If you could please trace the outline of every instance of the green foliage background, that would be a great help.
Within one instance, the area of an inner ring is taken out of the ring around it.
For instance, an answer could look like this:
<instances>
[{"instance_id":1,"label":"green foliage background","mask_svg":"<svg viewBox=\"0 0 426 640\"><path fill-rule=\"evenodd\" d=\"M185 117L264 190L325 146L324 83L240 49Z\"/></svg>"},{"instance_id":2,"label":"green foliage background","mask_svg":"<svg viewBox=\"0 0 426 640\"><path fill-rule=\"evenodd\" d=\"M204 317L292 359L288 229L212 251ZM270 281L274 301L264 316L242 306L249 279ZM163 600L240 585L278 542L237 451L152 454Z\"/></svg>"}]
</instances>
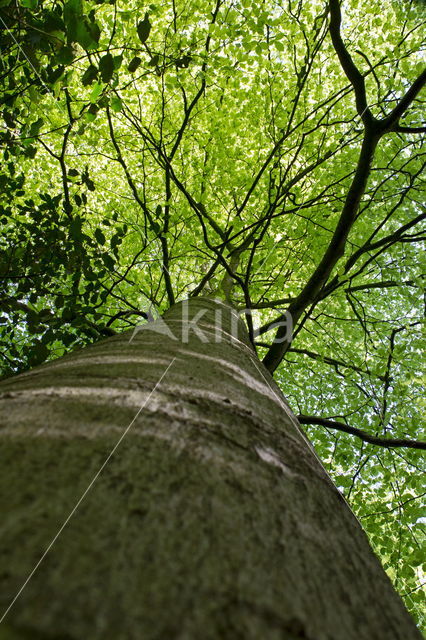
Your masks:
<instances>
[{"instance_id":1,"label":"green foliage background","mask_svg":"<svg viewBox=\"0 0 426 640\"><path fill-rule=\"evenodd\" d=\"M238 307L254 309L256 327L266 326L295 298L311 276L329 244L354 175L363 136L363 123L355 107L354 92L343 71L329 35L329 5L319 0L253 3L249 0L191 0L149 5L136 2L0 0L2 109L0 183L1 258L0 263L2 375L10 375L145 320L151 307L163 312L173 302L191 295L222 294ZM405 112L400 123L414 131L388 133L381 139L344 252L315 300L307 306L295 329L294 340L275 376L296 413L337 419L374 434L419 440L421 436L424 282L422 186L423 138L420 95ZM421 625L424 572L424 514L419 503L425 491L419 450L379 448L322 426L307 426L306 431L331 475L352 506L406 605ZM367 103L376 119L389 113L422 71L422 4L386 0L350 1L342 5L342 38L365 79ZM264 356L273 337L269 330L259 336L259 356Z\"/></svg>"}]
</instances>

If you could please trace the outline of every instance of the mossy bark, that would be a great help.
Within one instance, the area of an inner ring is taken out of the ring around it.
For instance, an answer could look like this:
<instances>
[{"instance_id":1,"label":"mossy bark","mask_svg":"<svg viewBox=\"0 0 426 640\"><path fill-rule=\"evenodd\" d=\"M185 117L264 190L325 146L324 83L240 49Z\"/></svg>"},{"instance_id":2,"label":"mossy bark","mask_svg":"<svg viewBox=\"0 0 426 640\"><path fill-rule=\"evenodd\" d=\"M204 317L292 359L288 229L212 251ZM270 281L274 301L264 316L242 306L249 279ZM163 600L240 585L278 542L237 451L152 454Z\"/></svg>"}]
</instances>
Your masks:
<instances>
[{"instance_id":1,"label":"mossy bark","mask_svg":"<svg viewBox=\"0 0 426 640\"><path fill-rule=\"evenodd\" d=\"M175 305L163 317L171 335L151 330L159 325L149 324L134 335L131 331L108 339L1 383L1 441L0 605L5 611L85 491L90 488L0 625L0 639L35 638L81 640L291 640L302 638L312 640L407 640L421 637L372 551L361 528L302 433L281 392L258 359L236 314L227 304L206 299L192 299L189 316L204 313L197 326L209 340L205 342L192 330L186 338L187 320L182 318L182 304ZM99 475L95 476L123 434L123 438ZM238 339L233 330L239 321Z\"/></svg>"}]
</instances>

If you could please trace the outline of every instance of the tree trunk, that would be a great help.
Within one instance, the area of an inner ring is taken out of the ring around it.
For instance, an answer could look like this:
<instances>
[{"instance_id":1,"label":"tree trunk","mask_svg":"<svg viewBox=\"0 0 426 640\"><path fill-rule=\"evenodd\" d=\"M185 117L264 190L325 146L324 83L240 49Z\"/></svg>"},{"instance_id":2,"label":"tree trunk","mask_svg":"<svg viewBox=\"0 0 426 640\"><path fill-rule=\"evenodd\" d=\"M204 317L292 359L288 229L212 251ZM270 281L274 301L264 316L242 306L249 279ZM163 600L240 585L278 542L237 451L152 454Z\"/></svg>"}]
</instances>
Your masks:
<instances>
[{"instance_id":1,"label":"tree trunk","mask_svg":"<svg viewBox=\"0 0 426 640\"><path fill-rule=\"evenodd\" d=\"M184 302L171 307L162 321L108 339L1 383L1 499L0 550L0 604L7 613L0 627L0 637L87 640L292 640L301 638L312 640L404 640L422 638L372 551L360 525L326 473L274 381L256 357L236 312L223 303L204 298L189 300L189 315L204 314L189 334Z\"/></svg>"}]
</instances>

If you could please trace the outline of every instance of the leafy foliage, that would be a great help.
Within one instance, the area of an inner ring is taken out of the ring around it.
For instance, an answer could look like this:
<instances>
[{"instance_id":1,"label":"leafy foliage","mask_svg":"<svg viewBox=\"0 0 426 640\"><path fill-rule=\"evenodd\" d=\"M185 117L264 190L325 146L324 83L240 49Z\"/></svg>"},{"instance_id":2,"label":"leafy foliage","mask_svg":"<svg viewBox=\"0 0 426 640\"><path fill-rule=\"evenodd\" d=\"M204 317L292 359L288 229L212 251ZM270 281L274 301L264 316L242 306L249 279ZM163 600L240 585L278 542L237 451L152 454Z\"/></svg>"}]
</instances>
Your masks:
<instances>
[{"instance_id":1,"label":"leafy foliage","mask_svg":"<svg viewBox=\"0 0 426 640\"><path fill-rule=\"evenodd\" d=\"M360 3L316 0L254 3L249 0L202 0L144 5L132 0L124 3L83 0L0 0L2 126L0 134L1 304L0 344L3 355L3 376L14 373L145 320L152 305L160 310L189 295L220 295L240 308L252 308L254 320L247 323L253 340L297 413L345 422L377 436L410 439L420 438L422 322L424 317L423 214L421 206L424 128L421 119L422 56L421 3L385 0ZM419 450L382 448L321 425L305 427L326 467L364 525L372 543L410 610L420 621L424 523L419 503L423 493ZM294 319L293 340L272 346L276 323L287 309Z\"/></svg>"}]
</instances>

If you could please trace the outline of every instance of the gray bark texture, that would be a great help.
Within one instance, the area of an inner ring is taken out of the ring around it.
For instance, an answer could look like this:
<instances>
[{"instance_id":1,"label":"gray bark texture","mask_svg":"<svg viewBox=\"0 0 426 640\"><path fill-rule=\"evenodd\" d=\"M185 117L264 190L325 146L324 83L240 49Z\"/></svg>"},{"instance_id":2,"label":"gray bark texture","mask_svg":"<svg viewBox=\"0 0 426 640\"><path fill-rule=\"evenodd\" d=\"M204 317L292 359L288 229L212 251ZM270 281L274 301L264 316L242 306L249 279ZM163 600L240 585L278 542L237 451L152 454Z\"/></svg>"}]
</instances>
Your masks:
<instances>
[{"instance_id":1,"label":"gray bark texture","mask_svg":"<svg viewBox=\"0 0 426 640\"><path fill-rule=\"evenodd\" d=\"M237 313L226 304L206 298L189 300L189 317L201 314L198 333L189 329L183 302L175 305L159 321L105 340L0 383L1 512L0 531L0 616L7 611L0 628L0 640L38 639L65 640L417 640L420 634L371 549L364 532L307 441L280 390L256 356Z\"/></svg>"}]
</instances>

